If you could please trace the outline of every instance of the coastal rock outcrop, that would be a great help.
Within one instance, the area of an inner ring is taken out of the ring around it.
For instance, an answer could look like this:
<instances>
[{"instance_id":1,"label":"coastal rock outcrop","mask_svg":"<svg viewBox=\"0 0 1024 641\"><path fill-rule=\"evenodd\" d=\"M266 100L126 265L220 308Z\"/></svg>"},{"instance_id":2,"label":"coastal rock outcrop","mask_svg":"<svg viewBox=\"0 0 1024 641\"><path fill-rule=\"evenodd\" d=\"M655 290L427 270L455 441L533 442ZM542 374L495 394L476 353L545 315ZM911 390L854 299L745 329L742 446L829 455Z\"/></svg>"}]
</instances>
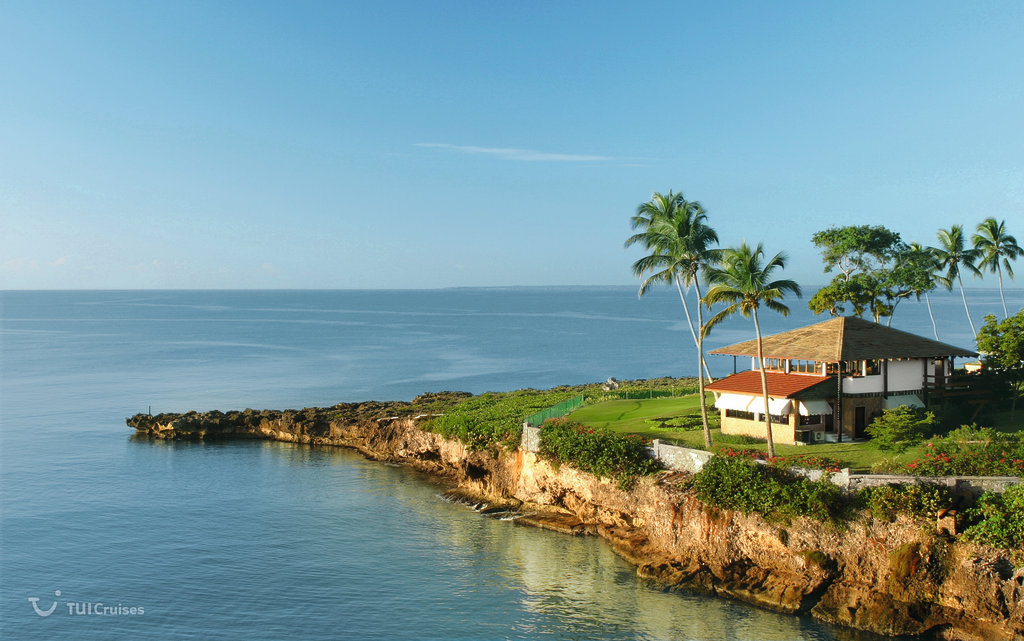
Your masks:
<instances>
[{"instance_id":1,"label":"coastal rock outcrop","mask_svg":"<svg viewBox=\"0 0 1024 641\"><path fill-rule=\"evenodd\" d=\"M496 510L517 509L525 515L516 521L571 534L590 534L604 537L619 554L637 566L638 577L674 589L691 589L735 599L785 613L805 614L831 623L887 635L934 633L938 638L963 640L1024 639L1024 568L1016 570L1006 553L964 542L904 518L891 523L874 520L867 514L841 528L802 518L785 523L769 523L757 515L718 509L701 503L688 487L688 474L665 472L637 481L626 491L615 480L598 478L565 465L555 466L531 453L471 450L462 443L419 428L430 417L419 414L414 403L364 403L298 410L137 415L126 420L140 438L183 439L264 439L355 448L371 459L401 463L451 480L461 500L491 504Z\"/></svg>"}]
</instances>

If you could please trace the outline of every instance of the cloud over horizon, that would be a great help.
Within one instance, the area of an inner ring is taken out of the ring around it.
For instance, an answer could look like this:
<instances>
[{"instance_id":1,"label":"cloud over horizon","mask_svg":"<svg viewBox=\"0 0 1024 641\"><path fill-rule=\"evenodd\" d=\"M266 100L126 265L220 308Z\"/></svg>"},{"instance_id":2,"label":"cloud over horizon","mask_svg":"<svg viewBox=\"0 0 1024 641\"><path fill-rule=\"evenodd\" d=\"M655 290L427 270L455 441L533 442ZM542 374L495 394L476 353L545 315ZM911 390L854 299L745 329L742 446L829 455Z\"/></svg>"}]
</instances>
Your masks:
<instances>
[{"instance_id":1,"label":"cloud over horizon","mask_svg":"<svg viewBox=\"0 0 1024 641\"><path fill-rule=\"evenodd\" d=\"M613 157L597 155L555 153L524 149L510 148L497 148L474 146L457 145L445 143L415 143L414 146L425 148L445 149L467 154L486 155L493 156L505 160L534 161L563 162L607 162L615 160Z\"/></svg>"}]
</instances>

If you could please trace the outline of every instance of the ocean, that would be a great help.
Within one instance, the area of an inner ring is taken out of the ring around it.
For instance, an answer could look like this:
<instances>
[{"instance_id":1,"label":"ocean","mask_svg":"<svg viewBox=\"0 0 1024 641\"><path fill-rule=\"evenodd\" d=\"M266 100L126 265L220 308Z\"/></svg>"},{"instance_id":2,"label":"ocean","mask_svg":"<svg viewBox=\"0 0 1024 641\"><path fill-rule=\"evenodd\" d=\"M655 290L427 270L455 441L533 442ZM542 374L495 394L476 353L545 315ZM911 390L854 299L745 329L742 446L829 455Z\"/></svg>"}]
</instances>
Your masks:
<instances>
[{"instance_id":1,"label":"ocean","mask_svg":"<svg viewBox=\"0 0 1024 641\"><path fill-rule=\"evenodd\" d=\"M476 393L620 379L694 375L697 357L675 291L665 290L638 299L633 287L501 288L416 291L128 291L2 292L0 304L0 635L5 639L248 639L861 639L804 617L781 616L738 603L648 586L600 540L559 535L487 517L441 499L442 485L407 468L371 462L348 450L263 442L171 443L134 440L123 419L138 412L322 406L345 401L408 399L427 391L462 390ZM974 346L958 292L932 295L940 340L962 347ZM907 302L899 306L892 326L932 338L932 327L923 303ZM761 326L768 334L816 322L804 301L792 299L790 318L764 313ZM717 328L707 341L708 349L753 338L752 322L738 316ZM1002 314L997 289L968 289L968 300L978 327L985 313ZM713 374L732 372L732 358L710 357ZM1024 305L1024 291L1011 289L1006 297L1014 310Z\"/></svg>"}]
</instances>

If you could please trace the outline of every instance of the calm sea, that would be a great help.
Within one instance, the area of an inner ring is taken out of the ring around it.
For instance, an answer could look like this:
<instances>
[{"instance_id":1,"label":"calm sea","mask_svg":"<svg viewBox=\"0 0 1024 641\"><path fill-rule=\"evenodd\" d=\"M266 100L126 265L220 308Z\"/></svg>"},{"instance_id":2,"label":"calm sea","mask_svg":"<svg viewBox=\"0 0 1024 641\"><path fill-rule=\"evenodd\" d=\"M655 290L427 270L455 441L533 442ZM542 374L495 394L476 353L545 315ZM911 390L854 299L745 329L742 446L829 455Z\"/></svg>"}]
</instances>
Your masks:
<instances>
[{"instance_id":1,"label":"calm sea","mask_svg":"<svg viewBox=\"0 0 1024 641\"><path fill-rule=\"evenodd\" d=\"M466 289L427 291L271 291L3 292L0 299L0 632L4 639L799 639L856 638L805 618L780 616L732 602L657 590L636 580L633 570L597 539L568 537L492 519L437 498L442 488L406 469L366 461L351 452L274 443L169 443L132 441L123 419L135 412L316 406L370 399L408 399L427 390L495 391L602 380L694 374L696 359L677 299L669 290L638 300L632 287L549 289ZM958 294L933 296L941 340L970 348L973 344ZM932 336L925 306L908 302L898 310L893 326ZM719 329L707 343L712 347L752 338L751 321L739 318ZM794 300L790 319L765 314L766 333L814 322L804 303ZM1002 311L996 290L968 290L975 318ZM714 372L732 371L732 359L712 360ZM1016 289L1008 302L1019 309L1024 295Z\"/></svg>"}]
</instances>

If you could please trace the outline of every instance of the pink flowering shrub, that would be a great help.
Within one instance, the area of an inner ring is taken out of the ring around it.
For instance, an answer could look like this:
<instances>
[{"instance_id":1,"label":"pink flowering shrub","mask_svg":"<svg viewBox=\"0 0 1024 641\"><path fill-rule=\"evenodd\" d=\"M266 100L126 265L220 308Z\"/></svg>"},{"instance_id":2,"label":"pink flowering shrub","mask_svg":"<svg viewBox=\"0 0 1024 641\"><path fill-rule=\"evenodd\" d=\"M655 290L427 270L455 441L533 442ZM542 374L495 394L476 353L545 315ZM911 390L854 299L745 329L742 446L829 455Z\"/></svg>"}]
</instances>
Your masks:
<instances>
[{"instance_id":1,"label":"pink flowering shrub","mask_svg":"<svg viewBox=\"0 0 1024 641\"><path fill-rule=\"evenodd\" d=\"M1024 438L1019 434L998 433L990 428L982 428L972 425L961 427L949 433L946 437L933 439L927 443L925 455L905 464L905 472L922 476L1024 476Z\"/></svg>"}]
</instances>

